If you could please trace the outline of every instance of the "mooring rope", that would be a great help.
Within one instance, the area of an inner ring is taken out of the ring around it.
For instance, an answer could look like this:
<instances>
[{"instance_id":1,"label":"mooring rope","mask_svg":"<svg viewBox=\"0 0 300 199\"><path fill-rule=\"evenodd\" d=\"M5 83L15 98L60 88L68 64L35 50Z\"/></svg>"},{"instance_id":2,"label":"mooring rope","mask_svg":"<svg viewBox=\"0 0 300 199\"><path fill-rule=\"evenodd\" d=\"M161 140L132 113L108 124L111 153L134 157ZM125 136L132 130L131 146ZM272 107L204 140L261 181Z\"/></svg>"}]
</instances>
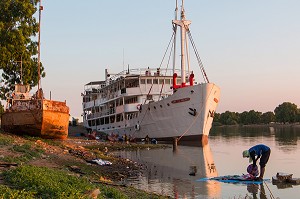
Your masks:
<instances>
[{"instance_id":1,"label":"mooring rope","mask_svg":"<svg viewBox=\"0 0 300 199\"><path fill-rule=\"evenodd\" d=\"M190 129L194 124L199 116L200 116L200 114L203 110L204 105L205 103L203 103L199 113L195 118L188 128L187 129L177 140L178 143L179 141ZM214 87L214 85L211 89L209 94L205 101L206 102L208 101L209 97L210 96L212 91ZM206 127L207 122L205 125Z\"/></svg>"}]
</instances>

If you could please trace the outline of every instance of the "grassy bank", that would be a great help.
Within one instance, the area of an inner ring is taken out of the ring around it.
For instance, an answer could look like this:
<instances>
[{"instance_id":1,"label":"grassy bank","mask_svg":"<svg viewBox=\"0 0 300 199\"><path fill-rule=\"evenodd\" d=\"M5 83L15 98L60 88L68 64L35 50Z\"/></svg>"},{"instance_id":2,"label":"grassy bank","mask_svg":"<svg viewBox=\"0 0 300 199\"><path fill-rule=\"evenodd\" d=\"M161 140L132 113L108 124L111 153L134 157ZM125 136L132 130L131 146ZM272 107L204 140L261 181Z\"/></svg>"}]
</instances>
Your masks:
<instances>
[{"instance_id":1,"label":"grassy bank","mask_svg":"<svg viewBox=\"0 0 300 199\"><path fill-rule=\"evenodd\" d=\"M142 165L134 162L110 156L107 151L130 149L158 147L154 145L150 145L124 144L120 143L114 144L71 138L65 141L42 140L38 138L30 137L21 137L1 132L0 137L0 198L23 198L114 198L168 198L150 193L149 193L126 186L122 181L131 175L141 172ZM89 159L100 158L104 160L108 160L113 163L109 166L101 166L89 163Z\"/></svg>"}]
</instances>

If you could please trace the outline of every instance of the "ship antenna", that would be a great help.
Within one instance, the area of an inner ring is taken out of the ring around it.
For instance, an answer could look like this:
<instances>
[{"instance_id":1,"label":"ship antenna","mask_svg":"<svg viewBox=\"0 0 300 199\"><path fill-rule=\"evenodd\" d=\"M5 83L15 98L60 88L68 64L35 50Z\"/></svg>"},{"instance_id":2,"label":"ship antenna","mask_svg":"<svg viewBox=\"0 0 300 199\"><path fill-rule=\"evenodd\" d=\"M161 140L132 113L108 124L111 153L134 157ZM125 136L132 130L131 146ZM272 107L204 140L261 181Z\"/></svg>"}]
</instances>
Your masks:
<instances>
[{"instance_id":1,"label":"ship antenna","mask_svg":"<svg viewBox=\"0 0 300 199\"><path fill-rule=\"evenodd\" d=\"M124 49L123 47L123 72L124 70L124 61L125 57L124 59L125 54Z\"/></svg>"},{"instance_id":2,"label":"ship antenna","mask_svg":"<svg viewBox=\"0 0 300 199\"><path fill-rule=\"evenodd\" d=\"M40 32L41 28L41 11L43 10L43 6L41 5L42 1L43 0L40 0L39 3L39 20L38 35L38 96L40 96L40 88L41 84L40 65L40 50L41 52L40 43L40 38L41 36L40 34L41 30Z\"/></svg>"}]
</instances>

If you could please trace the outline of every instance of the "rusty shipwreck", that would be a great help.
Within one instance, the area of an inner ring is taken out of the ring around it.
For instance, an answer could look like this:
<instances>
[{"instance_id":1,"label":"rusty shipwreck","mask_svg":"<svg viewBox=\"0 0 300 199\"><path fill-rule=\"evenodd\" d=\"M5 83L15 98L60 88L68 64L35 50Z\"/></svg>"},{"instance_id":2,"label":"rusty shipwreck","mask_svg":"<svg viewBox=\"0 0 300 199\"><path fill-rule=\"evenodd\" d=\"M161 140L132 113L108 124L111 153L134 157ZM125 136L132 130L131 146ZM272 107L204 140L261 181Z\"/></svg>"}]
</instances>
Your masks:
<instances>
[{"instance_id":1,"label":"rusty shipwreck","mask_svg":"<svg viewBox=\"0 0 300 199\"><path fill-rule=\"evenodd\" d=\"M56 101L44 99L41 89L37 91L35 95L31 96L29 92L30 88L29 85L16 84L15 87L15 91L9 96L7 96L7 104L5 108L5 111L2 116L1 125L2 129L5 131L20 135L27 134L25 135L38 136L44 138L62 139L66 139L68 135L69 115L69 108L65 102Z\"/></svg>"}]
</instances>

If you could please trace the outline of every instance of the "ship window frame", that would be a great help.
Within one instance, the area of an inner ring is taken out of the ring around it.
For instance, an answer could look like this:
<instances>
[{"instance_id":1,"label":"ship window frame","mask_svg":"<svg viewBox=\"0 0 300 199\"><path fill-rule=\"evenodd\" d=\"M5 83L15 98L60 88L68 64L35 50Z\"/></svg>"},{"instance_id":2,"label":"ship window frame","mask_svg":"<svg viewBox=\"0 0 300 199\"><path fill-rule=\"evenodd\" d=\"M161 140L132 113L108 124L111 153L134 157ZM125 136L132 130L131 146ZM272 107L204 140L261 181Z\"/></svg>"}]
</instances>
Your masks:
<instances>
[{"instance_id":1,"label":"ship window frame","mask_svg":"<svg viewBox=\"0 0 300 199\"><path fill-rule=\"evenodd\" d=\"M109 124L109 117L105 117L104 120L104 124Z\"/></svg>"},{"instance_id":2,"label":"ship window frame","mask_svg":"<svg viewBox=\"0 0 300 199\"><path fill-rule=\"evenodd\" d=\"M146 80L147 84L151 84L152 86L152 78L145 79L147 80L147 82Z\"/></svg>"},{"instance_id":3,"label":"ship window frame","mask_svg":"<svg viewBox=\"0 0 300 199\"><path fill-rule=\"evenodd\" d=\"M146 79L140 79L140 84L146 84Z\"/></svg>"},{"instance_id":4,"label":"ship window frame","mask_svg":"<svg viewBox=\"0 0 300 199\"><path fill-rule=\"evenodd\" d=\"M158 84L158 79L153 79L153 84Z\"/></svg>"}]
</instances>

